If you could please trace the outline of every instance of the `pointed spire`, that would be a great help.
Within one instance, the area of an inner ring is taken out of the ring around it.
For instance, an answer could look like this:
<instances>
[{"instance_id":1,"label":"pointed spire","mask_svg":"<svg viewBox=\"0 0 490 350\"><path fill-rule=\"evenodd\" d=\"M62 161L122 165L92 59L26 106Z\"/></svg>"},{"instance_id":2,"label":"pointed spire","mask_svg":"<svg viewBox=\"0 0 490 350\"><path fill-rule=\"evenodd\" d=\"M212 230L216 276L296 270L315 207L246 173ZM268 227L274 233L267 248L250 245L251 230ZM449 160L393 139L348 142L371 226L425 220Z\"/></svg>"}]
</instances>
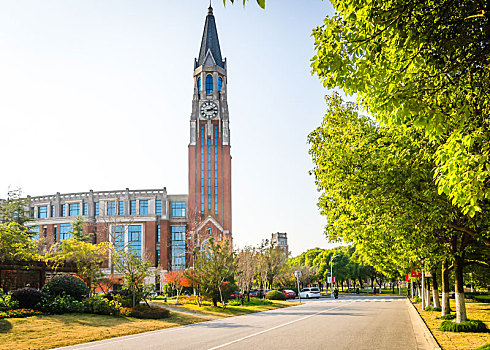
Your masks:
<instances>
[{"instance_id":1,"label":"pointed spire","mask_svg":"<svg viewBox=\"0 0 490 350\"><path fill-rule=\"evenodd\" d=\"M196 68L204 64L209 51L217 65L225 69L225 64L222 58L219 43L217 30L215 20L213 13L213 9L210 2L207 15L205 23L199 55L196 61Z\"/></svg>"}]
</instances>

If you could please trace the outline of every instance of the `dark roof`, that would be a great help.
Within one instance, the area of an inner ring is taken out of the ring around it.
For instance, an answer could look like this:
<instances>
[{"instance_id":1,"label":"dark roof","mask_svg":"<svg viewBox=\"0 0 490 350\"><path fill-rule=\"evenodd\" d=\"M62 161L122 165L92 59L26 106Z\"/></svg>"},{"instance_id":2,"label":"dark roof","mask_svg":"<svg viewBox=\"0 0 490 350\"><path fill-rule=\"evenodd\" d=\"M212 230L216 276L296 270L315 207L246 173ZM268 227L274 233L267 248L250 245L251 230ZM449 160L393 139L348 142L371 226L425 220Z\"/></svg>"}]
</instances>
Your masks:
<instances>
[{"instance_id":1,"label":"dark roof","mask_svg":"<svg viewBox=\"0 0 490 350\"><path fill-rule=\"evenodd\" d=\"M225 64L222 58L220 48L216 26L215 20L212 7L210 6L208 10L208 14L206 18L202 39L199 55L196 62L196 68L204 64L207 52L210 51L217 65L225 69Z\"/></svg>"}]
</instances>

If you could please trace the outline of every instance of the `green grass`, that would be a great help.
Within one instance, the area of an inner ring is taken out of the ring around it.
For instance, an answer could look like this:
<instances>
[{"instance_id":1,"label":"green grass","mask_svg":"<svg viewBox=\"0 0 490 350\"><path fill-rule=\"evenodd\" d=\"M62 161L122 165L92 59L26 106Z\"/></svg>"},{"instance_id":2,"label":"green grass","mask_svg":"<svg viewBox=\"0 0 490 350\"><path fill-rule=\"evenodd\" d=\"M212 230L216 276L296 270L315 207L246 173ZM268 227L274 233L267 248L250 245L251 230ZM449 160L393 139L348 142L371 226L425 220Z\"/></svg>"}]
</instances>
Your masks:
<instances>
[{"instance_id":1,"label":"green grass","mask_svg":"<svg viewBox=\"0 0 490 350\"><path fill-rule=\"evenodd\" d=\"M72 314L41 316L34 316L25 318L5 319L0 320L0 350L25 349L48 349L121 336L190 324L207 320L208 318L172 312L170 317L163 320L142 320L129 317L122 317L88 314Z\"/></svg>"},{"instance_id":2,"label":"green grass","mask_svg":"<svg viewBox=\"0 0 490 350\"><path fill-rule=\"evenodd\" d=\"M484 345L480 347L479 347L476 349L474 350L490 350L490 343L488 343Z\"/></svg>"}]
</instances>

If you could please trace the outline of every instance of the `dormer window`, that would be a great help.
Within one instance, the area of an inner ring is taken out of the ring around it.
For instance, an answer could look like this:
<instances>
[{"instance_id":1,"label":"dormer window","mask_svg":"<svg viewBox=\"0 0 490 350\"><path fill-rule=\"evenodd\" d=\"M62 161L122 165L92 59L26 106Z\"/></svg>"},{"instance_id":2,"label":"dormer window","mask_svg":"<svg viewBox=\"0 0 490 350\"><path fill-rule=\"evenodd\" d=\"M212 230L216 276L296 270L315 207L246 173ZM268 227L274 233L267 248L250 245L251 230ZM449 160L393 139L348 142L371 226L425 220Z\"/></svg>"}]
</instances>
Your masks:
<instances>
[{"instance_id":1,"label":"dormer window","mask_svg":"<svg viewBox=\"0 0 490 350\"><path fill-rule=\"evenodd\" d=\"M212 75L207 75L206 78L206 94L210 95L211 94L213 93L213 80Z\"/></svg>"},{"instance_id":2,"label":"dormer window","mask_svg":"<svg viewBox=\"0 0 490 350\"><path fill-rule=\"evenodd\" d=\"M222 79L220 76L218 79L218 92L221 92L222 88Z\"/></svg>"}]
</instances>

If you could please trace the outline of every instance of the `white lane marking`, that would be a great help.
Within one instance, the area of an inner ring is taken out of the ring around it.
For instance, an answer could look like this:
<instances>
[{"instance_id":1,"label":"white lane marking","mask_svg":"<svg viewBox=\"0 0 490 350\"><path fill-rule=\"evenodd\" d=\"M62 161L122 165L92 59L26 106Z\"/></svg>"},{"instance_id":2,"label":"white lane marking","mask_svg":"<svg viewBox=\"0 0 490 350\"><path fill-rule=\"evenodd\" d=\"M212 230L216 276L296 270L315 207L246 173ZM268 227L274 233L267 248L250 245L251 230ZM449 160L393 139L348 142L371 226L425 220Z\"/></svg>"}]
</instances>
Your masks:
<instances>
[{"instance_id":1,"label":"white lane marking","mask_svg":"<svg viewBox=\"0 0 490 350\"><path fill-rule=\"evenodd\" d=\"M282 327L301 321L315 316L324 313L324 312L334 310L352 303L353 302L351 302L347 304L343 304L336 307L324 310L295 320L290 321L286 323L278 325L268 329L263 330L235 340L213 347L207 350L214 350L222 348L227 346L247 339L258 335L263 334Z\"/></svg>"}]
</instances>

